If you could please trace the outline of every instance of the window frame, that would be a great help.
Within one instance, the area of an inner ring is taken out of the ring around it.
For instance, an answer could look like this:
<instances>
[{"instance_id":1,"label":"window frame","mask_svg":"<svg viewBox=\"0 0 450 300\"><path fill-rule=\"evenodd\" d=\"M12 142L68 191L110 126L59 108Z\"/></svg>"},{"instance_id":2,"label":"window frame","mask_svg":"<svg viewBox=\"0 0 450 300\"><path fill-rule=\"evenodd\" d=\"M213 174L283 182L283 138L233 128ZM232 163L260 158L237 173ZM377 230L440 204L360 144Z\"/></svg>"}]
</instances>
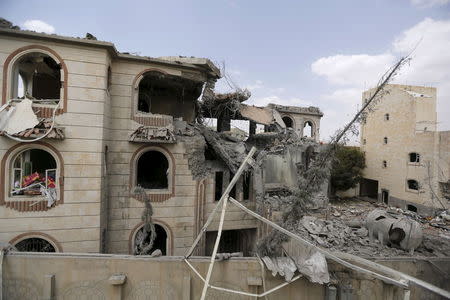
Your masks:
<instances>
[{"instance_id":1,"label":"window frame","mask_svg":"<svg viewBox=\"0 0 450 300\"><path fill-rule=\"evenodd\" d=\"M414 179L408 178L410 179L406 179L406 191L414 193L420 193L421 188L419 183L420 182L415 179ZM417 184L417 189L413 189L409 188L409 182L411 181L415 181Z\"/></svg>"}]
</instances>

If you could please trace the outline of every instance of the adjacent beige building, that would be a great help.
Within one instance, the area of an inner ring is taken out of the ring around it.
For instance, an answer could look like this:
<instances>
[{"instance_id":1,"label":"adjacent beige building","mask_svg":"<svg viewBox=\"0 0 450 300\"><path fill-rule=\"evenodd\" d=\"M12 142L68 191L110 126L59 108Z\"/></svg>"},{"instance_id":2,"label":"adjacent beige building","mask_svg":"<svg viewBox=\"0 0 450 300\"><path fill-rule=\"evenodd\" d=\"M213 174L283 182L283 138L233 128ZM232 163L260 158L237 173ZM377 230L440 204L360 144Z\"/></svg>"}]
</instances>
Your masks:
<instances>
[{"instance_id":1,"label":"adjacent beige building","mask_svg":"<svg viewBox=\"0 0 450 300\"><path fill-rule=\"evenodd\" d=\"M437 209L448 207L448 195L445 190L449 187L450 171L450 131L437 131L436 94L436 89L431 87L396 85L392 84L387 86L385 95L374 105L374 111L368 114L366 121L361 125L361 150L365 153L367 167L364 171L364 177L360 186L360 195L377 199L390 205L427 214ZM363 100L368 99L374 90L363 92Z\"/></svg>"}]
</instances>

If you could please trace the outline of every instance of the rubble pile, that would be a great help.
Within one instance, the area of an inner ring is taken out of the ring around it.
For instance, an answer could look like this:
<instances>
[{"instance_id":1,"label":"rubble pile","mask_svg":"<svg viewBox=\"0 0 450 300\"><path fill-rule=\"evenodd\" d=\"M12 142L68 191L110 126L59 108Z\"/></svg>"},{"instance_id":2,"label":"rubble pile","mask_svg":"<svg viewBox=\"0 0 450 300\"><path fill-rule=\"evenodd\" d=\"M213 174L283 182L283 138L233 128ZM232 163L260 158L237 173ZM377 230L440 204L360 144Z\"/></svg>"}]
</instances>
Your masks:
<instances>
[{"instance_id":1,"label":"rubble pile","mask_svg":"<svg viewBox=\"0 0 450 300\"><path fill-rule=\"evenodd\" d=\"M450 230L442 228L437 228L433 225L439 222L446 223L447 229L450 222L443 217L429 218L423 217L413 212L403 210L396 208L390 208L384 207L387 214L402 216L417 221L421 226L424 233L422 243L413 253L400 248L383 245L377 240L371 241L369 237L369 232L364 225L367 215L376 208L385 206L381 204L372 204L367 202L348 200L348 202L330 205L327 211L313 213L312 215L304 216L300 221L296 230L298 234L317 245L326 248L365 257L421 256L432 257L446 257L450 251ZM446 213L440 215L448 216Z\"/></svg>"}]
</instances>

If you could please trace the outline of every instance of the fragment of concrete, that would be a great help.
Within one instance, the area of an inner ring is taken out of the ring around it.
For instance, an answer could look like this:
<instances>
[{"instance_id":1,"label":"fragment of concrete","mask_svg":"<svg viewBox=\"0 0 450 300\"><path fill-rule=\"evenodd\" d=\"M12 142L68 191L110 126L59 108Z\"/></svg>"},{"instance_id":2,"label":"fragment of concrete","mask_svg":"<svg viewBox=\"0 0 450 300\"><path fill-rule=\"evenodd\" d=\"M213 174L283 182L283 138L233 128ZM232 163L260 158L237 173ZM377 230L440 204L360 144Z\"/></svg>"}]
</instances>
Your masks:
<instances>
[{"instance_id":1,"label":"fragment of concrete","mask_svg":"<svg viewBox=\"0 0 450 300\"><path fill-rule=\"evenodd\" d=\"M169 143L175 143L176 139L174 133L174 129L172 125L170 125L163 127L145 126L141 126L136 129L130 136L130 141L135 142L146 142Z\"/></svg>"},{"instance_id":2,"label":"fragment of concrete","mask_svg":"<svg viewBox=\"0 0 450 300\"><path fill-rule=\"evenodd\" d=\"M266 266L272 273L273 276L276 276L278 274L284 277L287 282L291 281L297 269L296 265L292 259L288 257L275 257L271 258L271 257L266 256L262 258L262 259Z\"/></svg>"},{"instance_id":3,"label":"fragment of concrete","mask_svg":"<svg viewBox=\"0 0 450 300\"><path fill-rule=\"evenodd\" d=\"M152 257L158 257L162 256L162 251L159 249L157 249L153 251L150 255Z\"/></svg>"},{"instance_id":4,"label":"fragment of concrete","mask_svg":"<svg viewBox=\"0 0 450 300\"><path fill-rule=\"evenodd\" d=\"M4 129L8 134L12 135L34 127L40 123L37 117L32 108L33 102L28 99L24 99L15 105L15 109L9 118L6 125Z\"/></svg>"},{"instance_id":5,"label":"fragment of concrete","mask_svg":"<svg viewBox=\"0 0 450 300\"><path fill-rule=\"evenodd\" d=\"M233 257L243 257L243 252L235 252L233 253L217 253L216 256L216 261L219 261L228 260Z\"/></svg>"},{"instance_id":6,"label":"fragment of concrete","mask_svg":"<svg viewBox=\"0 0 450 300\"><path fill-rule=\"evenodd\" d=\"M146 192L144 188L137 186L132 191L135 197L136 197L143 201L145 205L145 208L142 213L141 219L144 223L142 230L140 230L136 233L134 251L133 251L135 255L148 255L153 247L154 241L156 238L156 232L154 224L152 220L153 210L149 197Z\"/></svg>"},{"instance_id":7,"label":"fragment of concrete","mask_svg":"<svg viewBox=\"0 0 450 300\"><path fill-rule=\"evenodd\" d=\"M324 255L318 252L313 253L308 259L302 261L300 257L294 258L299 272L308 277L311 282L322 284L328 283L330 280L329 272L328 271L327 262Z\"/></svg>"},{"instance_id":8,"label":"fragment of concrete","mask_svg":"<svg viewBox=\"0 0 450 300\"><path fill-rule=\"evenodd\" d=\"M114 274L110 276L108 280L109 284L114 285L122 285L126 282L127 276L124 274Z\"/></svg>"},{"instance_id":9,"label":"fragment of concrete","mask_svg":"<svg viewBox=\"0 0 450 300\"><path fill-rule=\"evenodd\" d=\"M266 107L259 107L242 104L240 106L240 114L245 118L249 120L255 121L257 123L265 125L269 125L276 124L282 128L286 128L281 116L277 110Z\"/></svg>"},{"instance_id":10,"label":"fragment of concrete","mask_svg":"<svg viewBox=\"0 0 450 300\"><path fill-rule=\"evenodd\" d=\"M65 135L64 128L56 126L51 127L53 122L52 118L42 118L39 122L34 128L27 129L14 134L11 136L22 138L37 138L42 136L51 130L46 136L46 138L55 139L64 139ZM4 131L0 131L0 135L3 135Z\"/></svg>"},{"instance_id":11,"label":"fragment of concrete","mask_svg":"<svg viewBox=\"0 0 450 300\"><path fill-rule=\"evenodd\" d=\"M86 33L85 38L85 39L92 40L97 40L97 38L95 36L90 33Z\"/></svg>"},{"instance_id":12,"label":"fragment of concrete","mask_svg":"<svg viewBox=\"0 0 450 300\"><path fill-rule=\"evenodd\" d=\"M388 214L385 210L380 209L376 209L367 214L365 225L369 232L369 237L372 242L375 236L383 245L388 245L392 247L397 247L409 251L414 251L422 243L423 235L421 227L419 223L413 220L403 217L395 217Z\"/></svg>"}]
</instances>

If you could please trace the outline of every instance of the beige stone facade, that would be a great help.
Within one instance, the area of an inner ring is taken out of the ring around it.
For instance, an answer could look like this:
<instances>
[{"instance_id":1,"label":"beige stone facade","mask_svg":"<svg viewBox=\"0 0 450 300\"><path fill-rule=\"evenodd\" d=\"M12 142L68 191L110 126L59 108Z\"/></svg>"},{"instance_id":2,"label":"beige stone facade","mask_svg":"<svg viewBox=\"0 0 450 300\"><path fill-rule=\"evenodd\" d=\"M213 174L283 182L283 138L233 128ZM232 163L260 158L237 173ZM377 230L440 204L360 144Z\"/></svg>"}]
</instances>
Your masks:
<instances>
[{"instance_id":1,"label":"beige stone facade","mask_svg":"<svg viewBox=\"0 0 450 300\"><path fill-rule=\"evenodd\" d=\"M88 39L62 37L0 27L0 82L2 102L16 108L24 97L33 97L32 109L40 120L51 120L55 111L55 133L35 142L21 142L16 139L39 137L46 129L39 132L20 131L10 138L5 131L0 132L1 169L0 176L0 241L23 247L49 247L58 252L123 253L132 254L136 237L141 233L144 204L142 197L133 193L135 186L144 185L153 207L153 220L160 231L164 255L183 255L192 243L233 175L224 163L218 160L205 160L209 176L197 179L190 166L192 140L175 137L172 133L195 119L197 108L195 104L206 83L216 81L221 73L208 59L175 57L151 58L119 53L111 43ZM248 246L253 243L258 233L257 221L231 205L227 212L224 229L226 238ZM311 137L318 141L321 112L315 107L293 112L290 106L282 115L290 113L299 125L298 132L303 136L303 124L308 121L312 124ZM232 193L233 197L252 209L256 207L252 176L247 175L239 179ZM44 184L53 184L56 196L52 203L37 190L28 190L25 177L34 175ZM206 241L213 240L218 226L218 217L212 223L196 254L207 254ZM163 175L156 179L143 178L143 172L153 169ZM156 91L153 99L148 100L139 93L145 89ZM167 95L171 87L177 87L181 101ZM142 127L149 136L157 140L148 140L142 134ZM144 168L138 164L144 160L152 162ZM172 86L165 85L170 81Z\"/></svg>"},{"instance_id":2,"label":"beige stone facade","mask_svg":"<svg viewBox=\"0 0 450 300\"><path fill-rule=\"evenodd\" d=\"M361 150L365 153L367 167L364 171L364 178L360 187L360 195L375 198L394 206L417 211L426 214L449 205L445 198L443 187L447 184L450 177L449 167L450 155L449 131L437 132L436 95L436 89L431 87L396 85L388 85L386 94L375 104L373 112L369 113L366 121L361 125ZM363 93L363 100L368 99L373 90L369 90Z\"/></svg>"}]
</instances>

